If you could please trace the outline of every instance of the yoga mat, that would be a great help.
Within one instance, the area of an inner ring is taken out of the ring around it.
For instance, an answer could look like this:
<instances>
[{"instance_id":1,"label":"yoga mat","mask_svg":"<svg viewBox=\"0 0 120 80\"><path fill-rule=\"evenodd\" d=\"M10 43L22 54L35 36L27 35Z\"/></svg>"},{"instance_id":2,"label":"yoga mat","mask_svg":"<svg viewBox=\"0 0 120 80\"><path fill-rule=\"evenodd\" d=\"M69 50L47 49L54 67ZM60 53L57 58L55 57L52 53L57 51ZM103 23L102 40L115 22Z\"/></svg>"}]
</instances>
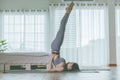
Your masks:
<instances>
[{"instance_id":1,"label":"yoga mat","mask_svg":"<svg viewBox=\"0 0 120 80\"><path fill-rule=\"evenodd\" d=\"M76 73L75 71L65 71L57 72L59 71L51 72L44 69L39 69L41 70L6 70L5 74L6 73ZM81 70L77 72L78 73L99 73L99 71L95 70Z\"/></svg>"}]
</instances>

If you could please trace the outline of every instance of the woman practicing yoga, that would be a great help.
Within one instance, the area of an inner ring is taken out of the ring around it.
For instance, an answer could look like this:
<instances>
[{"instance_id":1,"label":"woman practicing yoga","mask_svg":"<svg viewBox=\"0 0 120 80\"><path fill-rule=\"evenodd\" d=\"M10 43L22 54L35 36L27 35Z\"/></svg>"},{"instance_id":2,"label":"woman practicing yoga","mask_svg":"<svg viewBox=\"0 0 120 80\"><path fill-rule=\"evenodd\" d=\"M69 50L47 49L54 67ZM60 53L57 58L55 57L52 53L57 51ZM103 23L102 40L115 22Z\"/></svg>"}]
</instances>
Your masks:
<instances>
[{"instance_id":1,"label":"woman practicing yoga","mask_svg":"<svg viewBox=\"0 0 120 80\"><path fill-rule=\"evenodd\" d=\"M79 67L77 63L71 62L66 63L65 59L61 57L60 56L60 48L62 44L64 37L65 30L66 24L68 20L70 14L74 5L74 4L72 1L71 4L66 8L66 12L62 20L61 21L60 27L58 32L57 33L56 37L53 41L51 45L51 48L52 52L51 50L50 60L49 64L47 66L47 70L50 71L65 71L63 70L67 71L65 70L72 71L79 71Z\"/></svg>"}]
</instances>

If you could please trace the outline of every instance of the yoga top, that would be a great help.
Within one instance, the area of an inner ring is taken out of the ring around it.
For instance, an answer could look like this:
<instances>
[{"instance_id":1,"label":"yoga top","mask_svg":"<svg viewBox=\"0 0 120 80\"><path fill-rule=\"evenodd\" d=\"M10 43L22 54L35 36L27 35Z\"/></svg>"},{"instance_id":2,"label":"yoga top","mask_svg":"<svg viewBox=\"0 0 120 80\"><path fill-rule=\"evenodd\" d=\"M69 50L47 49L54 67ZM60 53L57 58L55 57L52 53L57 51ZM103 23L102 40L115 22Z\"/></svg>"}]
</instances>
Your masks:
<instances>
[{"instance_id":1,"label":"yoga top","mask_svg":"<svg viewBox=\"0 0 120 80\"><path fill-rule=\"evenodd\" d=\"M61 57L59 58L58 58L55 60L53 62L55 66L60 63L63 62L65 62L65 59Z\"/></svg>"}]
</instances>

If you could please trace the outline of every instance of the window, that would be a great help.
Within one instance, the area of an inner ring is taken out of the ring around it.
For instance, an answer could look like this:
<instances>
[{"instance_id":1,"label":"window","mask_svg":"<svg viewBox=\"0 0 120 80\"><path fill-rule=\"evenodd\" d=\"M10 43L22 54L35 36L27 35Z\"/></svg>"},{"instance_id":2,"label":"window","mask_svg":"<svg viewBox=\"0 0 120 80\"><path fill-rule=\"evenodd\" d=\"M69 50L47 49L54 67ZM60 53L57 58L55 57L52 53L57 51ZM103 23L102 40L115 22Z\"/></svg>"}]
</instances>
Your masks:
<instances>
[{"instance_id":1,"label":"window","mask_svg":"<svg viewBox=\"0 0 120 80\"><path fill-rule=\"evenodd\" d=\"M79 29L78 34L80 35L76 36L80 39L77 41L80 41L78 47L80 47L78 52L79 56L81 56L79 60L80 60L80 64L84 65L93 66L104 66L108 64L108 37L107 38L108 34L108 28L106 22L107 24L106 9L102 8L89 8L87 9L80 9L79 13L80 15L79 19L80 24L78 31Z\"/></svg>"},{"instance_id":2,"label":"window","mask_svg":"<svg viewBox=\"0 0 120 80\"><path fill-rule=\"evenodd\" d=\"M16 51L14 52L23 51L25 52L26 51L30 52L28 51L39 52L37 51L42 52L46 52L47 48L47 45L46 45L48 38L47 40L48 33L46 29L47 29L47 25L48 23L46 18L46 14L33 14L29 13L31 14L3 14L3 39L6 39L8 43L8 51Z\"/></svg>"}]
</instances>

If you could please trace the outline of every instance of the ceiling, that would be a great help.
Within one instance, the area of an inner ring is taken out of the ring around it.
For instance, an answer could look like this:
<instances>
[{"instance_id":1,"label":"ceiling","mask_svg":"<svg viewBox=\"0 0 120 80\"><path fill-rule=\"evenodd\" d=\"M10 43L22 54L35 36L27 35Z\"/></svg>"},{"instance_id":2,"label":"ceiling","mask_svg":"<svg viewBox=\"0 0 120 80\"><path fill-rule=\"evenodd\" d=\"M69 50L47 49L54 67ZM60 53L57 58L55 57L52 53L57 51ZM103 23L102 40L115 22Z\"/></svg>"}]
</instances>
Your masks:
<instances>
[{"instance_id":1,"label":"ceiling","mask_svg":"<svg viewBox=\"0 0 120 80\"><path fill-rule=\"evenodd\" d=\"M47 0L50 2L62 2L62 0Z\"/></svg>"},{"instance_id":2,"label":"ceiling","mask_svg":"<svg viewBox=\"0 0 120 80\"><path fill-rule=\"evenodd\" d=\"M53 3L64 2L62 0L47 0L51 3ZM95 2L107 2L112 0L95 0ZM115 0L113 1L120 2L120 0Z\"/></svg>"}]
</instances>

